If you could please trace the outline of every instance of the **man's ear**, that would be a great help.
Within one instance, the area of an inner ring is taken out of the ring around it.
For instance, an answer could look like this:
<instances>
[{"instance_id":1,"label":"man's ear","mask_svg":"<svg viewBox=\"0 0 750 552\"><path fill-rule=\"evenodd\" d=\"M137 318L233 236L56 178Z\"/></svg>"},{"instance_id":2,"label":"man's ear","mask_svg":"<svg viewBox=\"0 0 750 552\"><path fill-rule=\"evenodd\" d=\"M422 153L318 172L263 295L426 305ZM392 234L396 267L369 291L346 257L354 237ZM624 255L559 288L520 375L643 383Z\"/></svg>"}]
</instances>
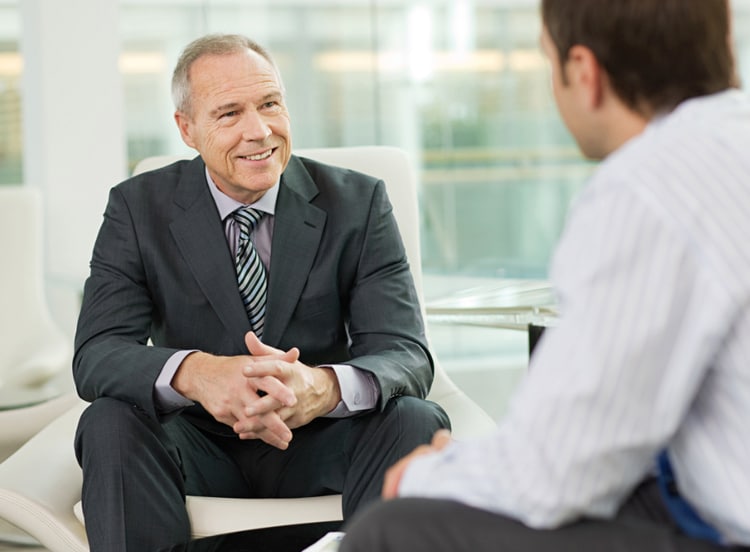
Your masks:
<instances>
[{"instance_id":1,"label":"man's ear","mask_svg":"<svg viewBox=\"0 0 750 552\"><path fill-rule=\"evenodd\" d=\"M195 149L195 143L191 135L192 121L190 117L180 111L176 111L174 114L174 118L180 132L182 138L186 145Z\"/></svg>"},{"instance_id":2,"label":"man's ear","mask_svg":"<svg viewBox=\"0 0 750 552\"><path fill-rule=\"evenodd\" d=\"M569 84L577 87L585 107L592 110L600 107L603 102L606 83L606 73L593 53L589 48L581 45L575 45L570 49L566 66Z\"/></svg>"}]
</instances>

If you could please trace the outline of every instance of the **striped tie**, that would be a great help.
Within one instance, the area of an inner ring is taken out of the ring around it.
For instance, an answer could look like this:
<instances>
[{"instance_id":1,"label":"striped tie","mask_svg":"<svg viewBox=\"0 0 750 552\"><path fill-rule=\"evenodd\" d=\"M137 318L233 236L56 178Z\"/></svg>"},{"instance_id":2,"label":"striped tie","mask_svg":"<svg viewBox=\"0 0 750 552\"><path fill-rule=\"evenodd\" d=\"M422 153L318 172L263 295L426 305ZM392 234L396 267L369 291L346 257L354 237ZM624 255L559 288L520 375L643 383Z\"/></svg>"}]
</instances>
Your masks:
<instances>
[{"instance_id":1,"label":"striped tie","mask_svg":"<svg viewBox=\"0 0 750 552\"><path fill-rule=\"evenodd\" d=\"M262 337L265 316L267 295L267 281L266 270L250 238L252 232L263 215L260 211L247 207L243 207L233 212L232 216L239 228L239 238L236 256L236 267L239 291L244 303L252 329L259 339Z\"/></svg>"}]
</instances>

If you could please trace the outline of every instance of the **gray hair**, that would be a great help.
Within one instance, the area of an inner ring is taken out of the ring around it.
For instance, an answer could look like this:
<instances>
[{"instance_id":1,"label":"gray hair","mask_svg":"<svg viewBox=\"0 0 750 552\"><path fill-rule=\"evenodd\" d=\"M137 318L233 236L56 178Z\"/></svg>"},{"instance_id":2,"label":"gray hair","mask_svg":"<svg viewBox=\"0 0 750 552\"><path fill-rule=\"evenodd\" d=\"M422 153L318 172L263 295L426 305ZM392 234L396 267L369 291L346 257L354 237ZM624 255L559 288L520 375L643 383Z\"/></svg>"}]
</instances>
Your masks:
<instances>
[{"instance_id":1,"label":"gray hair","mask_svg":"<svg viewBox=\"0 0 750 552\"><path fill-rule=\"evenodd\" d=\"M178 60L172 75L171 89L173 101L176 109L191 116L191 89L189 77L189 72L193 63L201 57L207 55L229 55L249 50L255 52L264 58L271 65L275 72L283 94L283 85L280 74L276 65L268 51L256 42L244 36L236 34L210 34L194 40L185 47Z\"/></svg>"}]
</instances>

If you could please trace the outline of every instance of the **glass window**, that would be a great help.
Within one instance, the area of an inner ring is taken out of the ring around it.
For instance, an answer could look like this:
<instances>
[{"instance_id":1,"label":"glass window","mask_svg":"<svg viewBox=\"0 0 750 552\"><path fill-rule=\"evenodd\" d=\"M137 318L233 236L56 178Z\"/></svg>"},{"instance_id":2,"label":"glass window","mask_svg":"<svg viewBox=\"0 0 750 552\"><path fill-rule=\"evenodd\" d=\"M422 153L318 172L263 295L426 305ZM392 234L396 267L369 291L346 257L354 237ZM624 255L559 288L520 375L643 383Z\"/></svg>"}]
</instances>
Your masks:
<instances>
[{"instance_id":1,"label":"glass window","mask_svg":"<svg viewBox=\"0 0 750 552\"><path fill-rule=\"evenodd\" d=\"M19 52L19 30L20 24L18 10L14 4L0 3L0 184L20 184L22 180L22 145L21 88L22 62Z\"/></svg>"}]
</instances>

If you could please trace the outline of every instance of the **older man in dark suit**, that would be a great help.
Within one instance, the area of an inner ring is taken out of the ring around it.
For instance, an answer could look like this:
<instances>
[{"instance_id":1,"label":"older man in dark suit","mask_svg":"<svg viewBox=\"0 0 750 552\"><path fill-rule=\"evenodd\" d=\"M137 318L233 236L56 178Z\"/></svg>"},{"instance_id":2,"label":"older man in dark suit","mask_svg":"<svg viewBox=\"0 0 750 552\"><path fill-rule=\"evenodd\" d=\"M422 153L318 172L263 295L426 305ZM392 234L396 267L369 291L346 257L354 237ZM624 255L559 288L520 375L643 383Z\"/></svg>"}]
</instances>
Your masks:
<instances>
[{"instance_id":1,"label":"older man in dark suit","mask_svg":"<svg viewBox=\"0 0 750 552\"><path fill-rule=\"evenodd\" d=\"M174 72L175 119L185 142L201 156L129 179L112 190L93 255L76 336L75 379L81 397L92 402L79 423L75 447L84 474L83 505L91 551L158 550L189 540L190 530L184 503L185 494L243 497L293 497L342 492L345 517L379 494L385 468L449 423L442 409L424 399L433 376L414 285L383 183L374 178L293 156L282 82L270 55L256 43L236 35L213 35L196 40L185 49Z\"/></svg>"}]
</instances>

